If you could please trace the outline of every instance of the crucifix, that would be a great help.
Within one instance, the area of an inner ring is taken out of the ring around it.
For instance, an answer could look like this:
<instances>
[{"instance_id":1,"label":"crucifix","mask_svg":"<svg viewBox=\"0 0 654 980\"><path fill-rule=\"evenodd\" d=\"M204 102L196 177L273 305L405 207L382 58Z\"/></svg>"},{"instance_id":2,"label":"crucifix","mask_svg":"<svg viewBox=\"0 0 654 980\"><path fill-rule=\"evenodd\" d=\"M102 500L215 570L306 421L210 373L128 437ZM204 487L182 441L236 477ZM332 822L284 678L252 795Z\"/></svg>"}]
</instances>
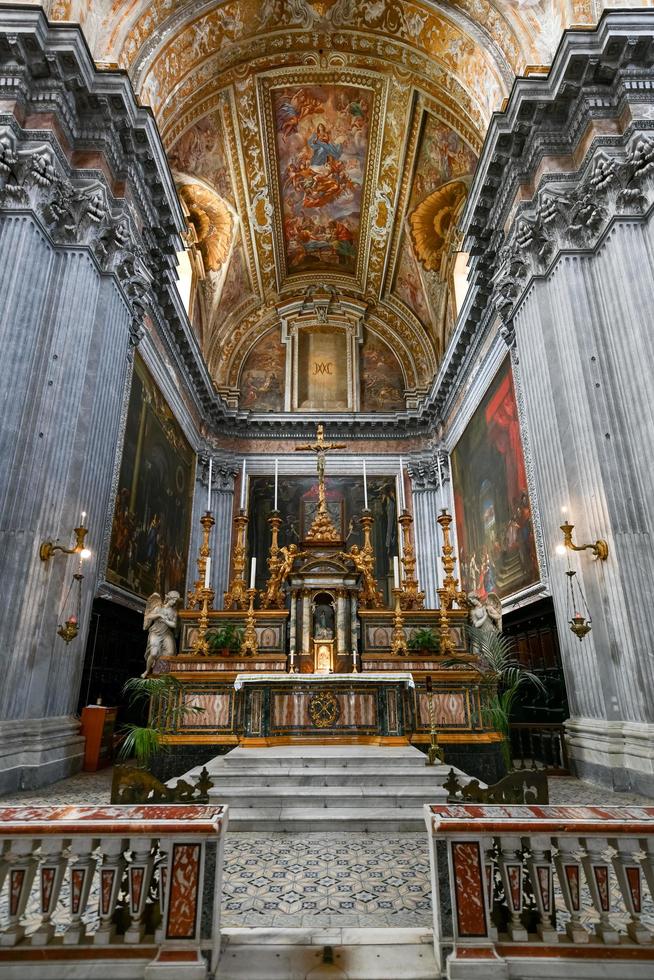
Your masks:
<instances>
[{"instance_id":1,"label":"crucifix","mask_svg":"<svg viewBox=\"0 0 654 980\"><path fill-rule=\"evenodd\" d=\"M307 539L337 540L339 535L332 523L327 510L325 488L325 460L327 452L346 448L345 443L325 442L324 435L324 423L318 423L316 442L302 444L295 447L295 451L310 451L316 454L318 481L318 510L312 526L307 535Z\"/></svg>"}]
</instances>

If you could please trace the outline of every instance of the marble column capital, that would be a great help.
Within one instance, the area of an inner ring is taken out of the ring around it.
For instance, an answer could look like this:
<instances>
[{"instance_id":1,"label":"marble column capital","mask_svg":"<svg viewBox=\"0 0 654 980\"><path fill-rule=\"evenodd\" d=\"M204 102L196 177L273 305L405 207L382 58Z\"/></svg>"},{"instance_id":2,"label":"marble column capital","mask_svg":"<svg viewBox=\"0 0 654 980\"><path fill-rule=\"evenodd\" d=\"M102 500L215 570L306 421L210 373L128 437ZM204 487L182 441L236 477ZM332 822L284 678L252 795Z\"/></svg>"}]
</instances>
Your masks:
<instances>
[{"instance_id":1,"label":"marble column capital","mask_svg":"<svg viewBox=\"0 0 654 980\"><path fill-rule=\"evenodd\" d=\"M412 458L407 462L407 467L412 483L413 494L423 493L429 491L437 491L450 479L449 456L445 450L439 448L431 453Z\"/></svg>"}]
</instances>

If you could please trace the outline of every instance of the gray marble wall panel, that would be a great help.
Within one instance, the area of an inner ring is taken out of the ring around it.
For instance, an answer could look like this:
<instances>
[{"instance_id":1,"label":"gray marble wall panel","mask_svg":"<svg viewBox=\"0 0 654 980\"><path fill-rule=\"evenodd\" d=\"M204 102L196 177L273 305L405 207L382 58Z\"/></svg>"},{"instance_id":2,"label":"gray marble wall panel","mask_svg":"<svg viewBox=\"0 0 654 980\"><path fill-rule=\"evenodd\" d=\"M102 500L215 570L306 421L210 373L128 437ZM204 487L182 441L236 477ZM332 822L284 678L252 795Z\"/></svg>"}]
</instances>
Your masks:
<instances>
[{"instance_id":1,"label":"gray marble wall panel","mask_svg":"<svg viewBox=\"0 0 654 980\"><path fill-rule=\"evenodd\" d=\"M4 377L3 422L0 443L0 580L5 608L0 627L4 682L0 690L0 719L37 719L69 716L76 708L87 624L95 582L95 561L109 500L127 359L130 314L112 278L101 276L85 249L52 248L29 216L5 214L0 222L0 291L3 313L0 322ZM80 636L68 646L56 635L58 614L78 559L58 554L46 564L38 556L39 543L49 536L68 546L83 509L87 512L88 542L95 556L86 566Z\"/></svg>"},{"instance_id":2,"label":"gray marble wall panel","mask_svg":"<svg viewBox=\"0 0 654 980\"><path fill-rule=\"evenodd\" d=\"M654 658L651 652L650 600L654 570L652 535L654 516L654 427L651 365L654 361L654 345L648 318L654 286L651 224L628 222L615 225L596 255L564 255L547 280L533 283L515 318L518 356L542 510L545 542L551 556L561 539L562 507L567 506L576 541L582 543L605 537L611 550L607 563L594 561L590 552L570 556L584 588L593 619L593 630L581 644L567 627L565 558L551 557L551 579L572 714L584 717L645 723L654 721Z\"/></svg>"}]
</instances>

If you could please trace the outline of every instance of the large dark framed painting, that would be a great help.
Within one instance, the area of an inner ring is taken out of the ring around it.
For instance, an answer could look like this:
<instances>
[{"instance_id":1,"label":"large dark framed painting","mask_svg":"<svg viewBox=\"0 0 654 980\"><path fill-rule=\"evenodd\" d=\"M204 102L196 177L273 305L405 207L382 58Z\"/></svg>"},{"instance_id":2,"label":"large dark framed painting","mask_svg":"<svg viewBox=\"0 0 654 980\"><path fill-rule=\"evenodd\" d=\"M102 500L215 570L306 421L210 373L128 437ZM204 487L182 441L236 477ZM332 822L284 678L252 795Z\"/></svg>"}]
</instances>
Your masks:
<instances>
[{"instance_id":1,"label":"large dark framed painting","mask_svg":"<svg viewBox=\"0 0 654 980\"><path fill-rule=\"evenodd\" d=\"M540 575L536 552L521 435L510 361L506 359L451 455L457 532L463 585L467 592L477 592L483 599L488 592L495 592L503 599L539 581Z\"/></svg>"},{"instance_id":2,"label":"large dark framed painting","mask_svg":"<svg viewBox=\"0 0 654 980\"><path fill-rule=\"evenodd\" d=\"M392 585L392 557L398 550L397 533L395 475L368 477L368 502L374 518L373 535L377 580L388 602ZM279 477L278 506L282 519L280 545L299 544L306 534L315 515L318 498L317 477ZM268 521L274 502L274 477L255 476L249 479L249 502L248 553L257 557L256 588L265 589L270 542L270 529ZM362 477L332 477L326 476L327 505L334 524L343 534L348 549L355 544L363 544L360 517L365 502Z\"/></svg>"},{"instance_id":3,"label":"large dark framed painting","mask_svg":"<svg viewBox=\"0 0 654 980\"><path fill-rule=\"evenodd\" d=\"M141 597L146 597L154 591L164 594L173 588L183 594L185 585L193 490L194 454L173 414L140 359L137 355L134 369L107 567L107 580Z\"/></svg>"}]
</instances>

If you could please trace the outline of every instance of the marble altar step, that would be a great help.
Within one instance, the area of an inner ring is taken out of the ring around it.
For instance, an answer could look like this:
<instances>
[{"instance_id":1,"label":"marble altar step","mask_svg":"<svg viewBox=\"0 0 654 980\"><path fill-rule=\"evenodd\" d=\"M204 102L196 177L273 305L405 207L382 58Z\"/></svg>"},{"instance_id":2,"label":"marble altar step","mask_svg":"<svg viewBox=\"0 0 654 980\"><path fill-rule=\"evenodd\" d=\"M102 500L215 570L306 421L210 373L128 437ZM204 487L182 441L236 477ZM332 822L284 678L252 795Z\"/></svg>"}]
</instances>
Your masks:
<instances>
[{"instance_id":1,"label":"marble altar step","mask_svg":"<svg viewBox=\"0 0 654 980\"><path fill-rule=\"evenodd\" d=\"M423 804L445 801L447 794L443 788L450 766L427 767L425 755L412 746L331 745L272 746L263 748L237 748L206 763L214 786L210 791L211 800L230 807L229 827L233 831L272 832L364 832L383 831L389 833L422 831L424 827ZM199 767L186 774L186 779L199 773Z\"/></svg>"}]
</instances>

